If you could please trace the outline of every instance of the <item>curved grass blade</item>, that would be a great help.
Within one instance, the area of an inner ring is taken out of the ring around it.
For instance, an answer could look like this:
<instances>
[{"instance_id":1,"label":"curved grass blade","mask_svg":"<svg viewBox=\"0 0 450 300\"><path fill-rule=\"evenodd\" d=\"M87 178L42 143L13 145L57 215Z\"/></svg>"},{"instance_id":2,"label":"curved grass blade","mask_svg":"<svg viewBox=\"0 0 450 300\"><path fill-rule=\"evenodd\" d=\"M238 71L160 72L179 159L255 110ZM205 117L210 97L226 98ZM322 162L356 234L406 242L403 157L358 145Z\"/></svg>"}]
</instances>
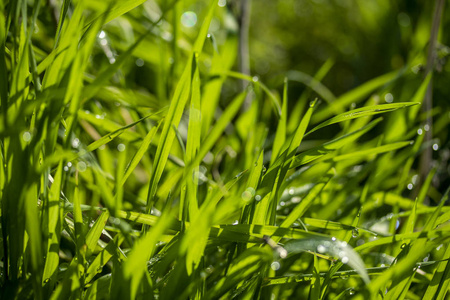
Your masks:
<instances>
[{"instance_id":1,"label":"curved grass blade","mask_svg":"<svg viewBox=\"0 0 450 300\"><path fill-rule=\"evenodd\" d=\"M340 241L334 238L313 238L315 239L292 240L288 242L284 245L284 249L288 252L288 254L301 252L306 251L317 253L326 253L340 260L344 263L355 269L367 285L370 281L369 277L366 271L364 263L358 254L345 242Z\"/></svg>"},{"instance_id":2,"label":"curved grass blade","mask_svg":"<svg viewBox=\"0 0 450 300\"><path fill-rule=\"evenodd\" d=\"M399 142L385 145L372 148L366 150L358 151L333 157L332 160L337 162L340 161L350 159L359 159L378 154L382 153L389 152L400 149L401 148L412 145L414 143L411 141L407 141L403 142Z\"/></svg>"},{"instance_id":3,"label":"curved grass blade","mask_svg":"<svg viewBox=\"0 0 450 300\"><path fill-rule=\"evenodd\" d=\"M239 79L245 80L251 82L252 82L256 85L260 86L263 90L269 97L276 113L278 117L280 117L282 113L281 107L278 100L269 89L266 85L252 77L244 74L232 71L229 71L225 72L219 73L219 75L224 75Z\"/></svg>"},{"instance_id":4,"label":"curved grass blade","mask_svg":"<svg viewBox=\"0 0 450 300\"><path fill-rule=\"evenodd\" d=\"M301 117L306 106L307 101L311 98L312 87L308 85L308 88L303 92L293 108L290 112L290 119L287 128L287 132L292 133L297 127L297 122ZM316 73L313 78L316 82L321 82L328 73L335 63L335 61L331 56L320 68Z\"/></svg>"},{"instance_id":5,"label":"curved grass blade","mask_svg":"<svg viewBox=\"0 0 450 300\"><path fill-rule=\"evenodd\" d=\"M296 81L302 83L311 88L311 90L315 91L319 96L327 102L330 103L335 102L336 98L330 90L318 80L317 80L313 77L303 72L299 71L289 71L287 75L288 79L292 81Z\"/></svg>"},{"instance_id":6,"label":"curved grass blade","mask_svg":"<svg viewBox=\"0 0 450 300\"><path fill-rule=\"evenodd\" d=\"M295 156L292 161L291 168L295 168L313 161L338 149L341 148L350 142L354 141L364 134L370 130L383 119L380 118L373 121L360 129L350 133L326 143L321 146L308 150Z\"/></svg>"},{"instance_id":7,"label":"curved grass blade","mask_svg":"<svg viewBox=\"0 0 450 300\"><path fill-rule=\"evenodd\" d=\"M338 115L318 125L309 131L306 135L308 135L320 129L329 125L334 124L341 122L358 118L394 111L398 109L404 108L420 104L421 103L402 102L404 103L395 103L378 105L359 108Z\"/></svg>"},{"instance_id":8,"label":"curved grass blade","mask_svg":"<svg viewBox=\"0 0 450 300\"><path fill-rule=\"evenodd\" d=\"M321 111L317 112L314 117L312 121L317 122L321 121L327 118L336 113L338 113L347 107L352 103L357 103L362 100L368 95L378 88L390 82L399 76L399 71L396 71L382 75L367 82L340 96Z\"/></svg>"}]
</instances>

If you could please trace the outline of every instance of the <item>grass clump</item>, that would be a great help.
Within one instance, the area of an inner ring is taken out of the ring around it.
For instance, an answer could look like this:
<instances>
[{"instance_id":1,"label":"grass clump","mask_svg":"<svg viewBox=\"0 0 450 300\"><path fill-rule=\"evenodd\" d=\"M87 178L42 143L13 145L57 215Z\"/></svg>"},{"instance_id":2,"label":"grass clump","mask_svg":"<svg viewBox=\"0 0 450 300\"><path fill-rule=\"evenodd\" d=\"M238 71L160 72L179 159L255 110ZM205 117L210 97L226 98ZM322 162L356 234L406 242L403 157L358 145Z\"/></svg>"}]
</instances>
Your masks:
<instances>
[{"instance_id":1,"label":"grass clump","mask_svg":"<svg viewBox=\"0 0 450 300\"><path fill-rule=\"evenodd\" d=\"M427 57L419 50L405 66L367 81L336 97L322 81L328 73L332 74L333 59L327 60L314 77L296 70L287 71L285 79L252 76L236 71L239 30L232 21L233 1L227 9L223 1L184 1L62 1L57 5L38 0L1 2L0 62L1 220L0 280L2 299L238 299L345 299L349 297L379 299L445 299L448 290L449 220L447 177L439 164L420 166L419 159L432 148L443 155L433 157L445 165L449 118L446 104L424 112L419 109L433 83L433 67L423 76L410 67ZM407 95L393 101L391 91L401 89ZM298 94L294 84L299 82L307 86ZM197 3L197 14L184 8Z\"/></svg>"}]
</instances>

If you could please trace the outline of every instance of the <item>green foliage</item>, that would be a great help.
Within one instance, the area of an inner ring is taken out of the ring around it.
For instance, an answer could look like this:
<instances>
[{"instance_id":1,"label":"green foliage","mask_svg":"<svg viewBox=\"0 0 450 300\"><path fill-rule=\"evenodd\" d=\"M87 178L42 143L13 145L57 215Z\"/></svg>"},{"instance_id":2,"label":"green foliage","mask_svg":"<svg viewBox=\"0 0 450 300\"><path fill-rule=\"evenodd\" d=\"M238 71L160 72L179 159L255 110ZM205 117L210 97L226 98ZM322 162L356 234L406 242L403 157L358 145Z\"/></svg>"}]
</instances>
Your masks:
<instances>
[{"instance_id":1,"label":"green foliage","mask_svg":"<svg viewBox=\"0 0 450 300\"><path fill-rule=\"evenodd\" d=\"M450 247L448 189L449 104L438 99L432 112L434 123L419 127L428 115L419 110L430 83L435 83L436 98L449 92L441 80L448 79L447 48L440 44L437 66L444 71L423 76L416 67L425 61L430 19L420 15L414 32L403 33L402 39L414 45L402 65L383 69L384 74L373 74L342 92L342 85L326 78L342 76L340 61L348 65L348 57L326 58L314 66L315 75L285 64L286 57L279 59L284 81L266 71L261 78L240 73L235 65L240 58L237 1L145 1L48 1L0 1L0 140L0 176L1 226L0 273L1 299L289 299L340 299L368 297L372 299L446 299L450 281ZM387 18L374 1L355 1L361 20L344 20L347 25L365 21L368 32L376 32L377 18ZM276 5L289 20L293 14L284 7L293 1L262 1L252 17L260 25L260 11ZM436 163L427 175L419 174L421 154L432 146ZM303 1L323 18L340 2L342 11L350 0L321 5L324 11L316 12L319 1ZM258 62L259 52L255 51L251 67L255 75L277 57ZM295 45L290 32L278 36L284 47ZM377 1L393 14L397 9L387 1ZM325 36L335 45L331 34L315 32L314 37ZM355 44L363 44L365 38L355 32ZM410 18L405 14L398 16L405 25ZM432 127L433 139L423 137Z\"/></svg>"}]
</instances>

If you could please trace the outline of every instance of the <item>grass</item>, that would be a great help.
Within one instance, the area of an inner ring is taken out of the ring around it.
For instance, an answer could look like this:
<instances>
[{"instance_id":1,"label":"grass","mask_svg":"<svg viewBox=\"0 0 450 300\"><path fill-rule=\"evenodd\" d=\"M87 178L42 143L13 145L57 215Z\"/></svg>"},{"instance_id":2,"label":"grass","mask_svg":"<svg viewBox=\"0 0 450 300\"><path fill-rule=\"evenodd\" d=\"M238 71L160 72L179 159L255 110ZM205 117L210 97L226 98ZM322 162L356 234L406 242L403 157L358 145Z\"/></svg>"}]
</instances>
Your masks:
<instances>
[{"instance_id":1,"label":"grass","mask_svg":"<svg viewBox=\"0 0 450 300\"><path fill-rule=\"evenodd\" d=\"M269 86L254 77L233 70L237 55L236 36L231 30L216 39L210 22L224 22L228 12L214 1L204 2L197 27L181 32L182 1L122 1L118 2L62 1L60 8L36 1L1 2L0 58L1 218L0 282L2 299L254 299L445 299L448 291L450 247L448 189L432 184L440 173L433 167L424 179L417 175L421 153L438 143L424 138L426 129L421 122L430 116L419 109L433 75L418 78L411 70L424 51L401 69L390 71L336 97L321 81L332 70L333 60L327 60L314 77L299 71L288 71L282 86ZM444 108L435 108L433 136L445 136L450 121ZM380 103L380 96L399 88L408 88L408 96L392 103ZM290 89L291 82L301 82L307 87L294 103ZM244 91L231 88L240 80L248 83ZM53 15L56 30L49 24Z\"/></svg>"}]
</instances>

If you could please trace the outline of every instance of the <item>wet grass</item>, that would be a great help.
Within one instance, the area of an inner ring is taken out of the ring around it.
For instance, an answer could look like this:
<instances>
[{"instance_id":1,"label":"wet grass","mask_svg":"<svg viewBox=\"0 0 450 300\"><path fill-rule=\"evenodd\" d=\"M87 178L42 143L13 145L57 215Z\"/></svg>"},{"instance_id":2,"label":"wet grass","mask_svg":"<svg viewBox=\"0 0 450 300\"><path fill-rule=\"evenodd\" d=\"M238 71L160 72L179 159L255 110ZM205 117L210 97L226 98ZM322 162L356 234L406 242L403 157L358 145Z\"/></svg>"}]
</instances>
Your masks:
<instances>
[{"instance_id":1,"label":"wet grass","mask_svg":"<svg viewBox=\"0 0 450 300\"><path fill-rule=\"evenodd\" d=\"M448 189L431 185L439 170L433 167L425 179L418 176L418 158L427 147L441 151L436 140L424 141L426 128L421 125L428 115L419 110L432 75L424 77L411 71L411 66L375 78L338 97L319 81L332 71L333 60L328 60L315 76L290 71L281 87L268 87L259 78L238 73L233 68L237 53L236 34L229 30L217 40L210 30L210 22L223 22L227 11L213 0L199 15L199 26L180 33L181 2L129 1L111 2L63 1L61 9L37 1L0 2L1 31L0 88L2 114L0 118L1 152L1 221L0 280L2 299L259 299L364 299L444 299L448 290L450 247ZM297 102L290 101L289 84L296 80L308 86ZM434 136L446 131L449 121L445 113L435 113ZM393 88L409 89L409 96L391 100ZM241 92L233 88L238 80L245 80L247 87ZM51 16L55 16L55 33L51 29Z\"/></svg>"}]
</instances>

